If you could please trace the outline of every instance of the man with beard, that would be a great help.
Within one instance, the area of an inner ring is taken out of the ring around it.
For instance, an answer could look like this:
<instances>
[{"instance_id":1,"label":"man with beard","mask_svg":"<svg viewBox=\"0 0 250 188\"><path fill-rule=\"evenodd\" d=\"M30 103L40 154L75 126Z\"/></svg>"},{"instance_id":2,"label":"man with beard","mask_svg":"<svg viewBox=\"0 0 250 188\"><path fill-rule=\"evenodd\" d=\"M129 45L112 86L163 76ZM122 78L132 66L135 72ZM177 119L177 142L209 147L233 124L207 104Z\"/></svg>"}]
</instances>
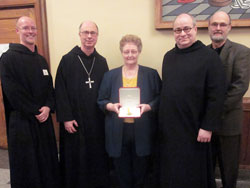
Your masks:
<instances>
[{"instance_id":1,"label":"man with beard","mask_svg":"<svg viewBox=\"0 0 250 188\"><path fill-rule=\"evenodd\" d=\"M2 55L1 60L1 78L4 97L4 101L8 125L8 143L10 170L11 188L59 188L59 170L57 150L53 125L50 113L54 108L55 103L54 98L54 93L52 80L46 60L42 56L38 54L37 48L35 44L37 33L36 23L29 17L23 16L18 19L16 26L16 31L20 39L20 44L10 44L7 52Z\"/></svg>"},{"instance_id":2,"label":"man with beard","mask_svg":"<svg viewBox=\"0 0 250 188\"><path fill-rule=\"evenodd\" d=\"M108 66L105 58L98 54L95 48L98 36L98 28L96 24L91 21L84 21L79 28L79 35L81 42L81 47L76 46L67 54L63 56L57 71L55 86L56 94L56 105L57 119L60 123L60 160L63 183L65 188L82 188L109 187L108 157L105 151L104 126L104 115L97 105L98 90L103 76L106 71L108 71Z\"/></svg>"},{"instance_id":3,"label":"man with beard","mask_svg":"<svg viewBox=\"0 0 250 188\"><path fill-rule=\"evenodd\" d=\"M215 168L217 157L219 164L223 188L236 188L236 184L237 180L239 163L240 145L241 137L242 115L242 99L249 86L250 49L240 44L230 41L227 37L231 29L231 20L228 14L222 11L220 11L213 14L209 20L208 32L213 43L209 46L218 53L222 61L226 75L226 88L227 88L223 111L223 118L222 125L218 131L212 136L213 162Z\"/></svg>"},{"instance_id":4,"label":"man with beard","mask_svg":"<svg viewBox=\"0 0 250 188\"><path fill-rule=\"evenodd\" d=\"M176 46L165 54L162 67L162 77L163 85L161 95L159 115L160 131L160 182L162 188L182 188L186 187L199 188L211 188L215 187L214 177L212 168L211 149L210 141L212 133L218 126L221 115L225 90L225 78L223 72L223 67L218 55L201 42L196 40L197 30L195 19L191 15L185 14L181 14L175 19L173 28Z\"/></svg>"}]
</instances>

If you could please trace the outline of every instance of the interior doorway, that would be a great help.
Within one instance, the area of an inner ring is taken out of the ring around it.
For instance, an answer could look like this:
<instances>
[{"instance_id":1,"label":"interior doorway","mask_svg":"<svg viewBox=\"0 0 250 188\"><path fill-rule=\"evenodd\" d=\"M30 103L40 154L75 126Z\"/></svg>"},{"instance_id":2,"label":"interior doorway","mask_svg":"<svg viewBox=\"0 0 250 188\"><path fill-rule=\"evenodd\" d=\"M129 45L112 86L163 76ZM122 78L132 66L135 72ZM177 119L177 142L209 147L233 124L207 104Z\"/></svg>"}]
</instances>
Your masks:
<instances>
[{"instance_id":1,"label":"interior doorway","mask_svg":"<svg viewBox=\"0 0 250 188\"><path fill-rule=\"evenodd\" d=\"M39 53L44 56L49 64L49 50L48 45L47 24L46 13L45 0L5 0L0 2L0 44L17 43L19 42L19 39L15 29L16 22L19 17L24 16L28 16L34 19L36 23L38 31L37 40L36 44L38 48ZM0 148L7 148L6 122L5 117L5 113L4 108L2 90L0 86ZM0 84L1 86L1 81Z\"/></svg>"}]
</instances>

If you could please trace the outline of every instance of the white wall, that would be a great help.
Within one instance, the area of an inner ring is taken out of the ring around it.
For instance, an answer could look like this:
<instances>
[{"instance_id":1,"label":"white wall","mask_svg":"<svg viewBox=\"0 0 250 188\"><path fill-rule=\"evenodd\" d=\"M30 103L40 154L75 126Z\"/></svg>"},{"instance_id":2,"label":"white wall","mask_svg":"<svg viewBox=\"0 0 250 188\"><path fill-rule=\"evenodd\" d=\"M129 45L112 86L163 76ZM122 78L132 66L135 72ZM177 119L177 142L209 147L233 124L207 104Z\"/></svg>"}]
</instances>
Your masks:
<instances>
[{"instance_id":1,"label":"white wall","mask_svg":"<svg viewBox=\"0 0 250 188\"><path fill-rule=\"evenodd\" d=\"M172 31L170 30L155 30L154 26L155 12L155 0L71 0L46 0L49 41L51 68L53 77L55 77L57 67L62 56L69 51L76 45L80 45L78 34L78 28L81 22L85 20L92 20L96 22L99 28L99 38L96 48L99 53L106 57L110 68L114 68L119 66L123 63L119 49L119 42L122 36L126 34L136 34L142 39L143 47L139 60L139 64L152 67L158 70L159 74L161 74L161 69L162 59L165 52L171 49L175 44ZM231 40L238 42L250 47L250 28L233 28L229 36ZM211 43L206 29L198 29L198 39L207 44ZM250 91L245 95L250 97Z\"/></svg>"}]
</instances>

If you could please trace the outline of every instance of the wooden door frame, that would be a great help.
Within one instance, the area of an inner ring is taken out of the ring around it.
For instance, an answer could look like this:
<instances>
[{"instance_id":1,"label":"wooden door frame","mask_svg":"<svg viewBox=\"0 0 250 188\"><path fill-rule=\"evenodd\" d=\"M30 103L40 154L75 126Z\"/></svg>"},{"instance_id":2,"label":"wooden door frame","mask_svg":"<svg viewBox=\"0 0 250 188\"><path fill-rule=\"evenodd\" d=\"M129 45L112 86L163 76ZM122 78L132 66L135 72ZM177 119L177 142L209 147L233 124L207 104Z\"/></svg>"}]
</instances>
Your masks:
<instances>
[{"instance_id":1,"label":"wooden door frame","mask_svg":"<svg viewBox=\"0 0 250 188\"><path fill-rule=\"evenodd\" d=\"M46 7L45 0L0 0L0 10L16 9L23 8L33 8L34 10L34 15L37 28L38 28L37 41L38 52L43 56L44 56L48 63L49 68L50 70L50 61L49 52L48 37L47 24ZM3 107L3 112L1 112L0 116L3 121L0 127L1 136L0 141L0 147L5 148L7 148L6 124L4 112L4 108ZM0 99L3 105L3 97L1 92L0 94ZM0 88L1 86L1 79L0 81Z\"/></svg>"},{"instance_id":2,"label":"wooden door frame","mask_svg":"<svg viewBox=\"0 0 250 188\"><path fill-rule=\"evenodd\" d=\"M16 8L21 7L30 7L28 6L34 7L35 11L35 17L38 30L37 40L38 41L36 42L41 44L41 46L38 46L39 54L42 54L40 55L44 56L48 63L49 67L50 67L49 49L48 40L47 20L46 9L46 1L44 0L1 0L0 3L0 9Z\"/></svg>"}]
</instances>

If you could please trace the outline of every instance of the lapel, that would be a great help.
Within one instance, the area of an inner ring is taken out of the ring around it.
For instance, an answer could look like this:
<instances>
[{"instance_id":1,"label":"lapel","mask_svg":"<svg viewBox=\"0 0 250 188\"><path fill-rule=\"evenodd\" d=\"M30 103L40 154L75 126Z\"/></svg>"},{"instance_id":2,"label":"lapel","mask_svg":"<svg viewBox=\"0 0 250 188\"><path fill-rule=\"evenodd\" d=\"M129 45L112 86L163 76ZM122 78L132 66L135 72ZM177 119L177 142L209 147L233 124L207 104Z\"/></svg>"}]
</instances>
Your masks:
<instances>
[{"instance_id":1,"label":"lapel","mask_svg":"<svg viewBox=\"0 0 250 188\"><path fill-rule=\"evenodd\" d=\"M120 67L119 68L117 72L117 74L115 78L116 78L116 87L120 88L121 87L123 86L122 77L122 66Z\"/></svg>"},{"instance_id":2,"label":"lapel","mask_svg":"<svg viewBox=\"0 0 250 188\"><path fill-rule=\"evenodd\" d=\"M110 78L113 79L109 81L113 84L112 85L111 93L113 100L113 102L119 102L119 88L123 86L122 79L122 67L117 68L113 73L113 76Z\"/></svg>"},{"instance_id":3,"label":"lapel","mask_svg":"<svg viewBox=\"0 0 250 188\"><path fill-rule=\"evenodd\" d=\"M145 88L143 84L145 84L143 82L144 72L142 66L139 65L138 75L137 82L137 87L141 88L140 89L140 98L141 102L142 102L144 98L144 94L145 94L143 90L145 89L143 88Z\"/></svg>"},{"instance_id":4,"label":"lapel","mask_svg":"<svg viewBox=\"0 0 250 188\"><path fill-rule=\"evenodd\" d=\"M143 71L140 65L139 66L138 74L137 83L137 87L141 87L143 83Z\"/></svg>"},{"instance_id":5,"label":"lapel","mask_svg":"<svg viewBox=\"0 0 250 188\"><path fill-rule=\"evenodd\" d=\"M230 55L230 48L232 47L232 43L228 38L227 41L225 43L223 48L222 49L221 54L220 52L220 57L222 61L223 65L225 65L227 61L227 57L229 53Z\"/></svg>"}]
</instances>

